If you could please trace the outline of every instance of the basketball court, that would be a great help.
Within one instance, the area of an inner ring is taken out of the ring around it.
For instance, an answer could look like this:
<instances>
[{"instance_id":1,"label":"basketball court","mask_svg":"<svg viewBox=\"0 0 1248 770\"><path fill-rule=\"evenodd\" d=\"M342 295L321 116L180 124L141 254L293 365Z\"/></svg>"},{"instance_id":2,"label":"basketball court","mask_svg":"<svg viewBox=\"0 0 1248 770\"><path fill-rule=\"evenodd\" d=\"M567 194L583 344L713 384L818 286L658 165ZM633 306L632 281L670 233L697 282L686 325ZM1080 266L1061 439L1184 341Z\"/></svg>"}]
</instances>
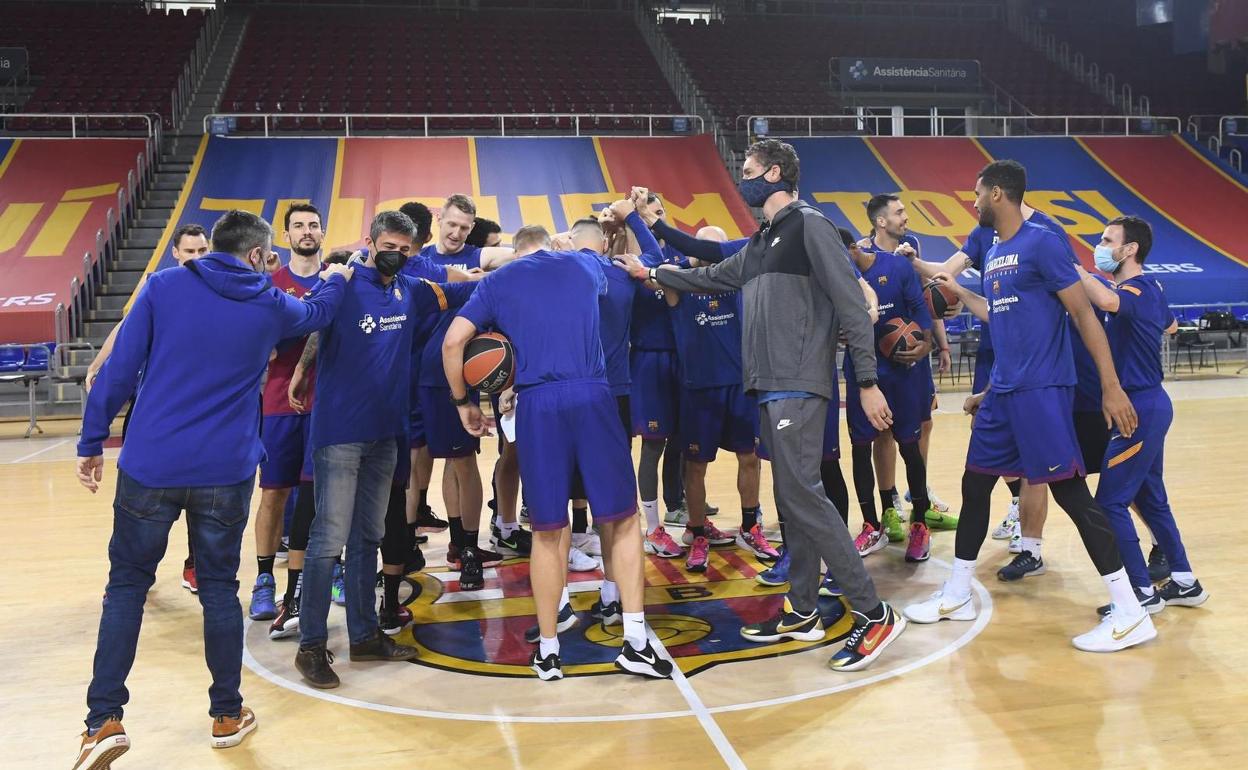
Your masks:
<instances>
[{"instance_id":1,"label":"basketball court","mask_svg":"<svg viewBox=\"0 0 1248 770\"><path fill-rule=\"evenodd\" d=\"M679 668L673 681L647 681L611 673L619 640L588 617L601 573L572 573L568 580L581 624L563 635L566 680L543 684L531 673L523 632L535 622L523 559L487 571L484 590L464 593L444 566L446 535L435 536L424 549L430 566L403 588L417 622L396 638L422 651L414 664L349 663L342 608L331 609L331 645L343 686L327 693L303 686L293 665L295 640L269 641L266 622L247 627L242 692L261 725L247 744L225 753L210 749L199 604L178 582L186 528L176 525L148 604L124 722L134 744L127 768L440 767L818 767L1146 767L1231 765L1248 754L1248 617L1237 606L1241 455L1231 450L1248 430L1248 378L1167 381L1177 414L1168 439L1167 482L1193 565L1213 599L1198 609L1174 607L1155 617L1159 639L1118 654L1101 656L1074 651L1069 638L1092 627L1105 594L1072 525L1053 504L1046 534L1046 575L1011 584L998 582L994 571L1008 560L1004 541L985 542L974 591L982 610L976 622L913 626L867 671L831 672L825 662L850 627L839 599L821 600L828 632L823 642L750 645L739 638L739 627L773 614L783 594L753 581L760 564L737 548L716 549L703 576L651 556L647 569L647 620ZM0 651L11 674L0 696L5 767L68 767L77 746L106 572L117 449L107 451L105 483L96 497L79 487L73 473L76 421L44 422L45 434L23 441L19 423L0 424L0 517L7 537L0 602ZM926 597L946 575L955 535L937 533L930 563L907 565L897 545L867 559L882 596L902 605ZM930 476L933 488L956 508L970 420L958 412L964 393L946 393L935 421ZM727 530L736 519L734 462L710 465L709 498L723 509L716 524ZM255 541L247 533L240 582L245 607ZM764 471L764 525L775 528L769 471ZM994 495L994 520L1003 515L1008 499L1003 483ZM494 443L478 458L484 475L494 466ZM443 511L435 475L431 504Z\"/></svg>"}]
</instances>

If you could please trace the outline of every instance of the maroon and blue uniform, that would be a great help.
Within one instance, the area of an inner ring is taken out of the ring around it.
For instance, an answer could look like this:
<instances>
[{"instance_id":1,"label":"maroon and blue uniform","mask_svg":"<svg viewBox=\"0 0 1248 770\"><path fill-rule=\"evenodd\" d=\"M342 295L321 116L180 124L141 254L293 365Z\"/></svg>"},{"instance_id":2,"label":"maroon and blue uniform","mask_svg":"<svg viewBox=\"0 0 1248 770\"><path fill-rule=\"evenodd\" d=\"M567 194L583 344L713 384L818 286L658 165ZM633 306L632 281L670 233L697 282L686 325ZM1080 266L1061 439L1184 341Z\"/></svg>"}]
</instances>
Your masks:
<instances>
[{"instance_id":1,"label":"maroon and blue uniform","mask_svg":"<svg viewBox=\"0 0 1248 770\"><path fill-rule=\"evenodd\" d=\"M433 458L454 458L472 456L479 450L480 440L464 430L457 410L450 400L450 391L442 363L441 348L454 313L441 313L433 323L419 360L418 370L414 375L417 396L416 403L420 414L424 440ZM458 253L447 255L439 252L435 243L420 250L418 264L413 270L430 269L454 267L465 271L480 268L480 248L466 245ZM480 393L471 389L468 394L474 403L479 403Z\"/></svg>"},{"instance_id":2,"label":"maroon and blue uniform","mask_svg":"<svg viewBox=\"0 0 1248 770\"><path fill-rule=\"evenodd\" d=\"M458 313L480 329L497 328L510 339L516 352L516 438L521 477L533 530L556 530L568 525L568 505L576 478L581 480L596 521L612 521L636 515L636 484L627 435L620 430L618 409L608 384L599 323L599 298L607 292L607 279L599 262L580 253L539 251L502 267L482 280L470 301Z\"/></svg>"},{"instance_id":3,"label":"maroon and blue uniform","mask_svg":"<svg viewBox=\"0 0 1248 770\"><path fill-rule=\"evenodd\" d=\"M303 353L307 337L284 341L276 347L277 355L270 361L262 398L262 417L261 438L266 456L259 469L261 489L286 489L298 486L306 459L310 469L311 450L309 441L310 413L315 384L315 369L308 371L306 379L306 394L307 411L301 414L290 406L288 396L289 386L296 366ZM310 294L320 279L316 275L305 277L294 274L287 264L271 276L273 286L291 296L302 299Z\"/></svg>"},{"instance_id":4,"label":"maroon and blue uniform","mask_svg":"<svg viewBox=\"0 0 1248 770\"><path fill-rule=\"evenodd\" d=\"M1025 223L1011 239L995 244L985 257L983 280L993 334L995 358L989 389L975 417L967 459L967 469L997 476L1021 476L1033 483L1047 483L1085 474L1072 417L1076 377L1070 347L1070 331L1065 310L1056 293L1080 281L1060 236L1037 224Z\"/></svg>"},{"instance_id":5,"label":"maroon and blue uniform","mask_svg":"<svg viewBox=\"0 0 1248 770\"><path fill-rule=\"evenodd\" d=\"M1106 451L1096 498L1105 510L1114 529L1123 562L1133 585L1143 587L1151 585L1145 561L1128 507L1134 501L1175 572L1190 572L1191 568L1168 499L1163 478L1163 462L1165 438L1173 418L1173 406L1161 384L1163 375L1160 359L1161 337L1174 319L1168 308L1161 286L1152 279L1137 275L1118 286L1119 309L1112 314L1107 326L1107 337L1120 383L1130 399L1138 417L1138 429L1127 439L1114 430Z\"/></svg>"},{"instance_id":6,"label":"maroon and blue uniform","mask_svg":"<svg viewBox=\"0 0 1248 770\"><path fill-rule=\"evenodd\" d=\"M753 451L757 434L757 404L744 391L742 361L742 302L740 292L715 293L711 294L684 292L671 310L679 358L682 387L680 429L684 454L688 460L712 462L720 448L736 453Z\"/></svg>"},{"instance_id":7,"label":"maroon and blue uniform","mask_svg":"<svg viewBox=\"0 0 1248 770\"><path fill-rule=\"evenodd\" d=\"M914 364L902 364L878 354L876 372L861 375L867 377L874 376L893 414L892 434L898 443L909 443L919 440L923 423L931 416L931 370L926 358ZM879 317L876 324L877 336L890 319L904 319L912 321L929 333L933 323L918 277L908 260L894 253L876 249L873 263L861 274L878 296ZM846 356L844 361L847 419L851 444L868 444L878 437L879 431L871 424L862 408L857 383L860 376L854 369L851 357Z\"/></svg>"}]
</instances>

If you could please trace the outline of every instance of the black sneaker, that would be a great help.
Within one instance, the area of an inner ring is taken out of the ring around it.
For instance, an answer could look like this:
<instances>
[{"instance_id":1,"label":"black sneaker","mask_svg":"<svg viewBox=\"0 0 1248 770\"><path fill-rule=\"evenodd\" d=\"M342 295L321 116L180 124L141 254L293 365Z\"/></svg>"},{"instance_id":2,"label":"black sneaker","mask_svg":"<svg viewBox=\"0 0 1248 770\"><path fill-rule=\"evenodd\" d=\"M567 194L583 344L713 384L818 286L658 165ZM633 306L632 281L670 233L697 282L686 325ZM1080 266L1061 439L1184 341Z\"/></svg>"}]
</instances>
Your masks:
<instances>
[{"instance_id":1,"label":"black sneaker","mask_svg":"<svg viewBox=\"0 0 1248 770\"><path fill-rule=\"evenodd\" d=\"M460 567L460 575L459 582L461 590L470 591L479 590L484 587L483 567L479 553L474 547L462 548L459 555Z\"/></svg>"},{"instance_id":2,"label":"black sneaker","mask_svg":"<svg viewBox=\"0 0 1248 770\"><path fill-rule=\"evenodd\" d=\"M518 518L521 523L530 523L530 518L529 511L526 505L522 504L521 507Z\"/></svg>"},{"instance_id":3,"label":"black sneaker","mask_svg":"<svg viewBox=\"0 0 1248 770\"><path fill-rule=\"evenodd\" d=\"M289 538L284 535L281 539L275 554L275 560L279 560L284 561L288 560L289 546Z\"/></svg>"},{"instance_id":4,"label":"black sneaker","mask_svg":"<svg viewBox=\"0 0 1248 770\"><path fill-rule=\"evenodd\" d=\"M579 618L574 612L570 604L565 604L560 609L558 616L557 633L561 633L577 626L579 622ZM540 631L539 626L535 625L525 630L524 638L526 642L530 644L537 644L540 639Z\"/></svg>"},{"instance_id":5,"label":"black sneaker","mask_svg":"<svg viewBox=\"0 0 1248 770\"><path fill-rule=\"evenodd\" d=\"M1043 575L1046 570L1042 558L1033 556L1029 551L1024 551L1014 556L1010 563L998 570L997 575L1000 581L1009 582L1020 580L1026 577Z\"/></svg>"},{"instance_id":6,"label":"black sneaker","mask_svg":"<svg viewBox=\"0 0 1248 770\"><path fill-rule=\"evenodd\" d=\"M1148 614L1153 615L1160 613L1164 608L1168 602L1164 597L1161 590L1155 590L1151 596L1144 596L1139 589L1135 588L1136 597L1140 604ZM1104 617L1108 615L1112 606L1108 604L1097 608L1097 613L1099 617Z\"/></svg>"},{"instance_id":7,"label":"black sneaker","mask_svg":"<svg viewBox=\"0 0 1248 770\"><path fill-rule=\"evenodd\" d=\"M564 678L560 659L558 655L553 653L544 658L539 658L539 651L535 650L532 655L530 663L531 668L535 671L540 679L544 681L550 681Z\"/></svg>"},{"instance_id":8,"label":"black sneaker","mask_svg":"<svg viewBox=\"0 0 1248 770\"><path fill-rule=\"evenodd\" d=\"M532 532L518 527L509 536L504 537L499 528L493 528L490 544L502 552L517 556L529 556L532 549Z\"/></svg>"},{"instance_id":9,"label":"black sneaker","mask_svg":"<svg viewBox=\"0 0 1248 770\"><path fill-rule=\"evenodd\" d=\"M813 610L807 617L794 611L788 599L786 597L782 611L777 617L770 620L744 626L740 630L741 636L749 641L760 643L776 642L785 639L801 641L818 641L824 638L824 630L818 610Z\"/></svg>"},{"instance_id":10,"label":"black sneaker","mask_svg":"<svg viewBox=\"0 0 1248 770\"><path fill-rule=\"evenodd\" d=\"M271 624L269 631L270 639L274 640L293 636L299 632L299 601L297 597L288 602L282 602L278 607L278 614Z\"/></svg>"},{"instance_id":11,"label":"black sneaker","mask_svg":"<svg viewBox=\"0 0 1248 770\"><path fill-rule=\"evenodd\" d=\"M593 604L590 609L590 613L592 617L599 619L604 627L622 624L622 605L620 601L611 602L604 605L600 599Z\"/></svg>"},{"instance_id":12,"label":"black sneaker","mask_svg":"<svg viewBox=\"0 0 1248 770\"><path fill-rule=\"evenodd\" d=\"M1158 589L1157 593L1164 601L1166 605L1172 605L1190 607L1199 606L1209 599L1209 594L1204 590L1199 581L1195 581L1190 587L1183 588L1175 580L1171 579Z\"/></svg>"},{"instance_id":13,"label":"black sneaker","mask_svg":"<svg viewBox=\"0 0 1248 770\"><path fill-rule=\"evenodd\" d=\"M903 632L907 624L905 618L896 612L886 603L882 603L883 611L880 618L872 619L861 613L854 611L855 625L842 649L833 655L828 664L834 671L854 671L864 669L873 662L876 657Z\"/></svg>"},{"instance_id":14,"label":"black sneaker","mask_svg":"<svg viewBox=\"0 0 1248 770\"><path fill-rule=\"evenodd\" d=\"M395 609L390 609L383 606L378 613L380 628L388 636L394 636L400 633L413 619L410 609L400 604Z\"/></svg>"},{"instance_id":15,"label":"black sneaker","mask_svg":"<svg viewBox=\"0 0 1248 770\"><path fill-rule=\"evenodd\" d=\"M312 686L319 689L332 689L338 687L341 682L331 666L334 661L334 655L323 644L307 649L299 648L295 660L295 665L304 680Z\"/></svg>"},{"instance_id":16,"label":"black sneaker","mask_svg":"<svg viewBox=\"0 0 1248 770\"><path fill-rule=\"evenodd\" d=\"M422 571L426 565L426 560L422 550L416 544L413 548L404 567L404 574L409 574Z\"/></svg>"},{"instance_id":17,"label":"black sneaker","mask_svg":"<svg viewBox=\"0 0 1248 770\"><path fill-rule=\"evenodd\" d=\"M1171 576L1171 569L1167 558L1165 554L1158 545L1153 545L1149 553L1147 564L1149 578L1155 583L1160 583Z\"/></svg>"},{"instance_id":18,"label":"black sneaker","mask_svg":"<svg viewBox=\"0 0 1248 770\"><path fill-rule=\"evenodd\" d=\"M501 554L477 547L475 549L482 568L496 567L505 560ZM460 556L460 547L452 543L448 544L446 560L448 566L456 570L461 569Z\"/></svg>"},{"instance_id":19,"label":"black sneaker","mask_svg":"<svg viewBox=\"0 0 1248 770\"><path fill-rule=\"evenodd\" d=\"M629 641L625 640L620 654L614 661L616 667L622 671L651 678L670 679L673 668L671 661L661 658L648 640L643 649L637 650Z\"/></svg>"},{"instance_id":20,"label":"black sneaker","mask_svg":"<svg viewBox=\"0 0 1248 770\"><path fill-rule=\"evenodd\" d=\"M432 509L427 506L417 511L415 525L419 531L436 532L441 532L449 527L449 521L440 518L434 513Z\"/></svg>"},{"instance_id":21,"label":"black sneaker","mask_svg":"<svg viewBox=\"0 0 1248 770\"><path fill-rule=\"evenodd\" d=\"M418 650L410 646L397 644L379 629L373 636L359 643L350 645L350 658L351 662L372 661L405 661L418 657Z\"/></svg>"}]
</instances>

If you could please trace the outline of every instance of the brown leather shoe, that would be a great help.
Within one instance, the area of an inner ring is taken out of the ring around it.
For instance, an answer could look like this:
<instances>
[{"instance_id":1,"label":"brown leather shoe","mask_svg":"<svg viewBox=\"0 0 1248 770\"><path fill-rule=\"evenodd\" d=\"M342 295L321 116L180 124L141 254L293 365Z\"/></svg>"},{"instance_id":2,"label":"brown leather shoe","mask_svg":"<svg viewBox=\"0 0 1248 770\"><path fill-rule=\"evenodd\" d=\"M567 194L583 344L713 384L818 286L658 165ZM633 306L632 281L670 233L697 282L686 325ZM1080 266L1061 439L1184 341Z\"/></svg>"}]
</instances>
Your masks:
<instances>
[{"instance_id":1,"label":"brown leather shoe","mask_svg":"<svg viewBox=\"0 0 1248 770\"><path fill-rule=\"evenodd\" d=\"M335 658L323 644L312 648L298 650L295 660L295 665L304 680L314 687L320 689L332 689L338 687L341 682L331 666Z\"/></svg>"},{"instance_id":2,"label":"brown leather shoe","mask_svg":"<svg viewBox=\"0 0 1248 770\"><path fill-rule=\"evenodd\" d=\"M114 717L110 717L93 736L86 732L82 733L82 740L79 756L72 770L107 770L113 762L130 748L130 742L120 721Z\"/></svg>"},{"instance_id":3,"label":"brown leather shoe","mask_svg":"<svg viewBox=\"0 0 1248 770\"><path fill-rule=\"evenodd\" d=\"M383 633L378 629L372 637L362 642L350 645L350 658L351 662L370 661L405 661L418 657L418 650L414 647L397 644L387 635Z\"/></svg>"},{"instance_id":4,"label":"brown leather shoe","mask_svg":"<svg viewBox=\"0 0 1248 770\"><path fill-rule=\"evenodd\" d=\"M227 748L239 745L249 733L255 730L257 726L257 720L252 710L246 707L242 707L239 716L220 715L214 718L212 728L212 748Z\"/></svg>"}]
</instances>

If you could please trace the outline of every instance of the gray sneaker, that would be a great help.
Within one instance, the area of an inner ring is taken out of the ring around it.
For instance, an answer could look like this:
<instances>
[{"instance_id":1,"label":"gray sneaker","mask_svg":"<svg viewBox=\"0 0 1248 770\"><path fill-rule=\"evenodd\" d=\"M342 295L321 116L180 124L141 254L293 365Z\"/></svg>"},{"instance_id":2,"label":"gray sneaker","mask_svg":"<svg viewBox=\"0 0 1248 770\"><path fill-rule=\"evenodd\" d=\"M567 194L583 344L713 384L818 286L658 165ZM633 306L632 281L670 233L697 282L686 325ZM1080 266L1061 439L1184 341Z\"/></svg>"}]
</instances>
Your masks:
<instances>
[{"instance_id":1,"label":"gray sneaker","mask_svg":"<svg viewBox=\"0 0 1248 770\"><path fill-rule=\"evenodd\" d=\"M687 508L683 503L678 509L671 509L667 511L664 517L665 524L669 525L682 527L687 526L689 516Z\"/></svg>"}]
</instances>

